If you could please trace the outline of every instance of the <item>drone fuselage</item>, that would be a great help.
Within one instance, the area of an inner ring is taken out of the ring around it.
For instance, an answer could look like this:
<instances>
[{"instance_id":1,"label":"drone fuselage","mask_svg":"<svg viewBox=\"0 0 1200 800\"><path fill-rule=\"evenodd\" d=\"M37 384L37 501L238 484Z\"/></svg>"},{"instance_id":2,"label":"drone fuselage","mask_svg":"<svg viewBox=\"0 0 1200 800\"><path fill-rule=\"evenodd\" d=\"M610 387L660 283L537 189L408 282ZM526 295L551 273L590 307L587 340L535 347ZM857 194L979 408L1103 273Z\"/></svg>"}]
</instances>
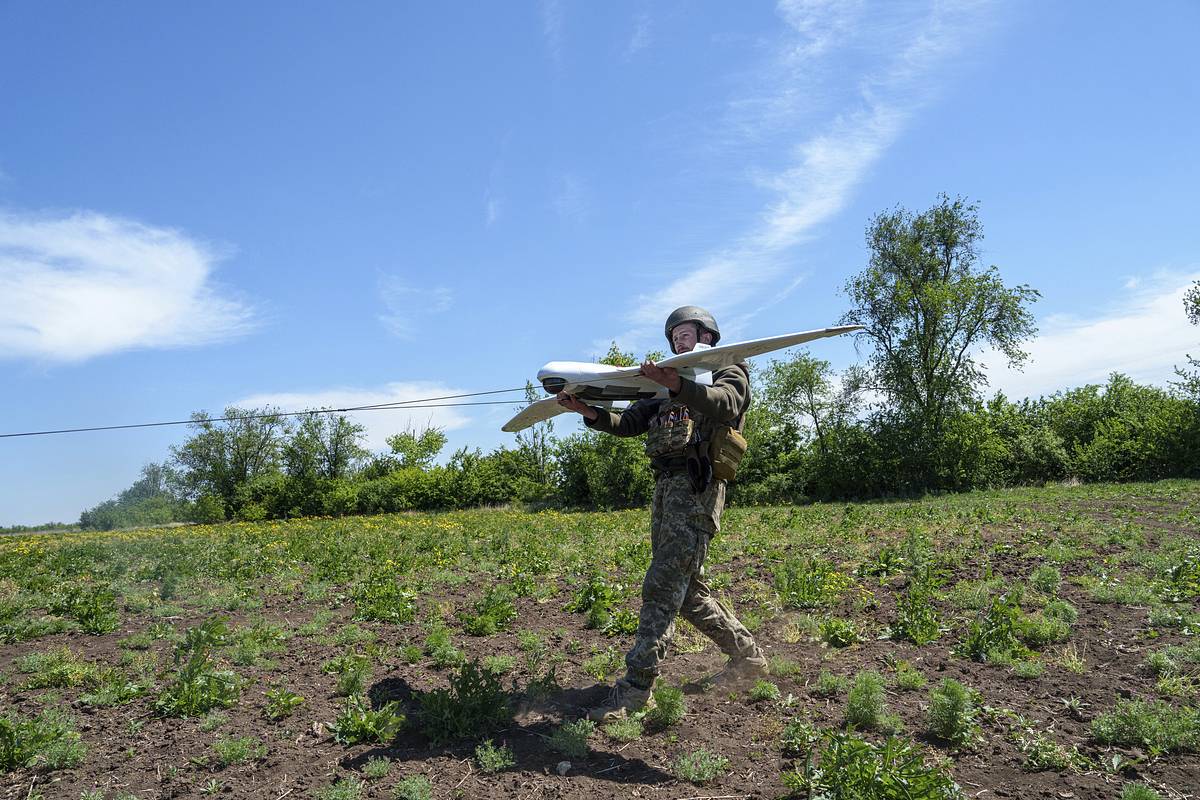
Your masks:
<instances>
[{"instance_id":1,"label":"drone fuselage","mask_svg":"<svg viewBox=\"0 0 1200 800\"><path fill-rule=\"evenodd\" d=\"M547 393L552 395L565 392L585 401L634 401L642 399L663 398L669 394L667 389L637 374L636 368L631 369L587 362L555 361L545 365L538 372L537 379ZM711 372L685 369L681 373L698 382L711 384Z\"/></svg>"}]
</instances>

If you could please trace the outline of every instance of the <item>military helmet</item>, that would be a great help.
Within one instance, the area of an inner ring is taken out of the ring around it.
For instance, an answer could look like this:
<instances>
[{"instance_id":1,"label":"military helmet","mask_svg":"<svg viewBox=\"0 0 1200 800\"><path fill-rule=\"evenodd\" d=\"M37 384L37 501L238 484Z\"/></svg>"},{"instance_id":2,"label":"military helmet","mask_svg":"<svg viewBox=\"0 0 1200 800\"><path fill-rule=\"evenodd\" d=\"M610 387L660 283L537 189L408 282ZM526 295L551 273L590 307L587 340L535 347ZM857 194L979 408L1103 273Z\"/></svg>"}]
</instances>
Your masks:
<instances>
[{"instance_id":1,"label":"military helmet","mask_svg":"<svg viewBox=\"0 0 1200 800\"><path fill-rule=\"evenodd\" d=\"M677 308L668 317L665 324L665 335L672 353L674 352L674 345L671 334L674 327L686 322L694 322L702 330L709 332L712 336L712 345L716 345L720 338L720 332L716 320L707 310L697 306L688 305Z\"/></svg>"}]
</instances>

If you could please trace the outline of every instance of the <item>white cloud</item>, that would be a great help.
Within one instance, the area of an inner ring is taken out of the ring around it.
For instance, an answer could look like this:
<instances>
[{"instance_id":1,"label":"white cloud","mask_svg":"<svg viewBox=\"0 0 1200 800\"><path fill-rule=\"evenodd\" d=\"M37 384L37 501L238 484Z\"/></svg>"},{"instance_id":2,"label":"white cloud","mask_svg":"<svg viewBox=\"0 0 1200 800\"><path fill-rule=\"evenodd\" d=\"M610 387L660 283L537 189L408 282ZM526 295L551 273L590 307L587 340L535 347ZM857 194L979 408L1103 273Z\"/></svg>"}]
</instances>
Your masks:
<instances>
[{"instance_id":1,"label":"white cloud","mask_svg":"<svg viewBox=\"0 0 1200 800\"><path fill-rule=\"evenodd\" d=\"M430 317L448 310L453 306L453 291L447 287L417 288L408 285L401 279L395 276L384 276L380 282L380 296L386 311L379 315L379 320L393 335L403 339L410 339L416 335L418 325Z\"/></svg>"},{"instance_id":2,"label":"white cloud","mask_svg":"<svg viewBox=\"0 0 1200 800\"><path fill-rule=\"evenodd\" d=\"M630 338L646 336L672 308L687 303L705 305L721 316L734 316L748 322L747 304L761 304L764 292L776 295L780 283L795 285L794 258L783 256L843 209L853 192L904 129L910 118L936 95L946 62L966 49L980 28L980 4L934 2L927 12L917 15L887 9L888 18L863 25L863 3L827 0L785 0L778 6L791 34L766 73L755 82L771 87L771 92L737 99L730 103L733 139L725 145L734 151L755 139L785 135L794 140L787 163L753 175L756 183L768 193L758 222L727 246L700 258L693 269L660 289L640 296L627 319L635 326ZM808 91L814 77L859 60L869 64L855 84L853 96L826 110L826 98Z\"/></svg>"},{"instance_id":3,"label":"white cloud","mask_svg":"<svg viewBox=\"0 0 1200 800\"><path fill-rule=\"evenodd\" d=\"M376 389L352 388L339 388L305 392L260 393L235 400L232 405L243 409L271 407L286 412L331 408L343 408L418 400L460 394L470 391L431 381L395 382ZM394 409L349 412L345 415L366 428L365 445L375 451L387 449L386 440L389 436L409 430L418 431L433 427L451 431L467 426L472 420L459 408ZM452 404L456 400L435 401Z\"/></svg>"},{"instance_id":4,"label":"white cloud","mask_svg":"<svg viewBox=\"0 0 1200 800\"><path fill-rule=\"evenodd\" d=\"M253 327L253 313L246 304L220 294L211 279L218 258L212 250L179 232L92 212L81 212L68 215L34 215L0 214L0 358L31 358L74 363L95 357L137 348L168 348L212 343L243 335Z\"/></svg>"},{"instance_id":5,"label":"white cloud","mask_svg":"<svg viewBox=\"0 0 1200 800\"><path fill-rule=\"evenodd\" d=\"M998 354L989 351L979 359L988 366L989 392L1002 391L1011 398L1037 397L1091 383L1105 383L1110 373L1121 372L1140 382L1164 386L1172 379L1174 366L1186 364L1186 353L1200 356L1200 329L1188 323L1182 298L1200 273L1184 274L1176 273L1158 273L1150 278L1136 281L1136 290L1126 289L1127 294L1112 308L1088 318L1058 316L1041 321L1041 334L1026 348L1032 357L1022 372L1008 368Z\"/></svg>"}]
</instances>

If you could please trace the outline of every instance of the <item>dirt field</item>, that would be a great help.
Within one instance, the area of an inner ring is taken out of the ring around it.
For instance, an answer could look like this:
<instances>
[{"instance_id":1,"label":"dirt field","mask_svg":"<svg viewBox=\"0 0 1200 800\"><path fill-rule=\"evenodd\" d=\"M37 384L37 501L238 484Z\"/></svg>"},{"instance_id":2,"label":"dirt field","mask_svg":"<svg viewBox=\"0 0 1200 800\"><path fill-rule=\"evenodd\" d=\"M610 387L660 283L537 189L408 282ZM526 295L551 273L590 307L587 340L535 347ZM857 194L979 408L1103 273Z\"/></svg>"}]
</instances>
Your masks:
<instances>
[{"instance_id":1,"label":"dirt field","mask_svg":"<svg viewBox=\"0 0 1200 800\"><path fill-rule=\"evenodd\" d=\"M1012 491L887 504L731 509L710 556L708 576L772 658L774 690L704 691L697 681L721 668L723 656L681 625L662 682L685 689L686 715L625 742L597 728L583 757L555 750L554 732L603 697L633 636L612 630L638 610L637 585L648 557L646 513L574 514L497 511L232 525L164 531L7 537L0 544L1 717L32 721L48 709L64 710L83 747L80 757L37 756L0 774L5 798L393 798L428 783L434 798L721 798L807 796L783 775L819 762L821 732L845 730L854 676L875 670L885 683L880 720L857 731L868 742L883 743L889 730L920 747L929 770L944 763L964 796L986 798L1113 798L1135 780L1170 798L1193 796L1200 786L1200 648L1200 483L1168 483ZM478 659L500 674L512 718L458 741L434 745L422 723L423 694L446 687L462 660ZM232 704L182 718L165 709L184 632L218 617L228 630L211 644L211 668L234 672L239 684ZM357 655L365 703L376 710L395 700L407 721L393 739L346 745L333 735L356 681L330 661ZM975 690L972 733L958 746L931 732L931 690L947 677ZM1127 700L1166 701L1186 728L1166 741L1106 715ZM932 615L935 639L919 646L896 629L902 603ZM703 784L687 781L677 759L701 749L728 762ZM1016 598L1017 637L1004 644L995 598ZM509 751L513 764L489 773L476 749L484 740ZM268 716L268 691L283 689L304 699L288 715ZM575 611L588 585L606 587L612 596L597 612ZM971 623L995 636L980 661L970 655ZM796 730L810 731L810 748L780 746ZM1107 723L1135 741L1103 742Z\"/></svg>"}]
</instances>

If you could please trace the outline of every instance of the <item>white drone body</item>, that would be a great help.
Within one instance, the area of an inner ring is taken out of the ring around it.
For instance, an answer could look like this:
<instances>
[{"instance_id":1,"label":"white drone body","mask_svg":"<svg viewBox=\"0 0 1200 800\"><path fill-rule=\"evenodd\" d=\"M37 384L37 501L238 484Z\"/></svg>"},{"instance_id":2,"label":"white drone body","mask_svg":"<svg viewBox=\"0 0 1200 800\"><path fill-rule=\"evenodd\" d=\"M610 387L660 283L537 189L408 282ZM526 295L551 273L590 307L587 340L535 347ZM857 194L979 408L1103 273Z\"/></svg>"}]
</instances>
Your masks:
<instances>
[{"instance_id":1,"label":"white drone body","mask_svg":"<svg viewBox=\"0 0 1200 800\"><path fill-rule=\"evenodd\" d=\"M546 392L552 396L529 404L502 427L504 432L517 432L567 411L554 396L563 391L593 405L609 406L614 402L667 397L668 389L640 375L639 367L623 368L587 362L553 361L539 369L537 378ZM659 367L676 369L682 377L704 385L711 385L712 371L739 363L751 357L819 339L859 330L862 326L840 326L715 346L698 344L689 352L672 356L656 363Z\"/></svg>"}]
</instances>

